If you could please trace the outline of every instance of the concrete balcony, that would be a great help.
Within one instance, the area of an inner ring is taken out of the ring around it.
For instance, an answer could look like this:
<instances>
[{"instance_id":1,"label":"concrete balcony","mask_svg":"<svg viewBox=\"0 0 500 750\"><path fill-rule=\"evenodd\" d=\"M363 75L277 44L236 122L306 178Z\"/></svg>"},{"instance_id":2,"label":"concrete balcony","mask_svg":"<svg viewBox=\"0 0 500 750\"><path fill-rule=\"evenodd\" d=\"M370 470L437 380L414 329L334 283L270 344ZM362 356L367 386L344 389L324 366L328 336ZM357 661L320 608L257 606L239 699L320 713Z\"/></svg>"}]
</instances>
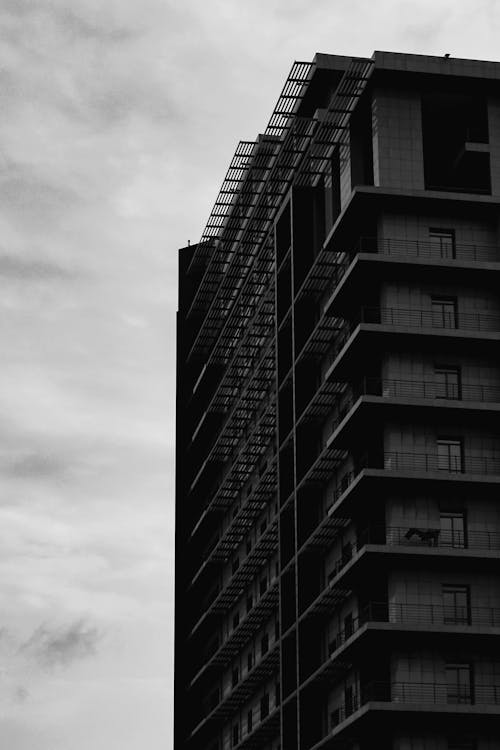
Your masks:
<instances>
[{"instance_id":1,"label":"concrete balcony","mask_svg":"<svg viewBox=\"0 0 500 750\"><path fill-rule=\"evenodd\" d=\"M327 499L328 515L332 520L351 516L359 502L375 502L388 488L389 483L394 487L404 485L405 491L417 481L441 493L454 492L458 489L470 492L478 488L496 493L500 480L500 454L478 455L465 454L447 462L435 452L419 452L387 451L373 454L366 454L357 461L353 469L343 474L341 481L330 493Z\"/></svg>"},{"instance_id":2,"label":"concrete balcony","mask_svg":"<svg viewBox=\"0 0 500 750\"><path fill-rule=\"evenodd\" d=\"M500 412L500 386L494 383L489 384L455 383L440 383L436 381L391 379L376 379L364 379L361 383L355 384L339 398L335 416L330 424L331 433L326 442L328 446L347 449L359 445L367 424L376 422L383 423L392 415L394 419L401 419L403 410L414 413L419 422L431 420L443 420L463 423L464 419L475 421L484 428L488 425L494 430L497 425ZM439 416L435 413L437 409L441 410ZM380 409L384 409L384 415L380 414Z\"/></svg>"},{"instance_id":3,"label":"concrete balcony","mask_svg":"<svg viewBox=\"0 0 500 750\"><path fill-rule=\"evenodd\" d=\"M475 349L497 351L500 338L500 313L484 311L464 312L460 310L433 310L430 306L426 308L409 308L386 306L356 308L352 311L336 335L331 341L330 346L323 359L326 380L353 380L362 369L367 357L374 347L384 346L389 350L408 349L415 348L420 352L425 339L426 345L442 352L446 351L451 352L457 351L457 346L466 344ZM383 341L373 337L384 337Z\"/></svg>"},{"instance_id":4,"label":"concrete balcony","mask_svg":"<svg viewBox=\"0 0 500 750\"><path fill-rule=\"evenodd\" d=\"M408 727L409 722L418 722L418 726L435 726L437 721L441 727L450 727L456 732L463 722L479 721L483 726L492 724L497 727L500 714L500 685L495 683L490 685L478 684L457 687L441 682L406 682L395 681L391 682L371 682L352 692L349 697L332 710L328 718L328 728L322 739L311 746L310 750L317 750L336 747L339 740L345 737L362 736L389 721L393 727L400 725Z\"/></svg>"},{"instance_id":5,"label":"concrete balcony","mask_svg":"<svg viewBox=\"0 0 500 750\"><path fill-rule=\"evenodd\" d=\"M354 300L364 299L375 284L394 280L427 280L432 276L433 282L460 282L461 280L474 278L480 283L490 287L500 268L500 247L495 245L436 243L422 240L361 238L357 244L345 254L344 259L335 266L335 278L326 287L325 295L330 295L325 306L330 315L344 315L354 311Z\"/></svg>"},{"instance_id":6,"label":"concrete balcony","mask_svg":"<svg viewBox=\"0 0 500 750\"><path fill-rule=\"evenodd\" d=\"M352 618L348 626L340 629L330 637L326 652L316 666L310 658L300 683L304 689L314 689L317 684L333 683L341 679L354 662L361 663L370 657L373 650L390 652L397 643L403 647L410 645L414 647L417 639L422 643L446 648L452 646L459 650L465 648L464 643L484 646L485 638L495 641L500 634L500 608L484 607L451 607L441 604L443 603L371 602L362 608L357 616Z\"/></svg>"}]
</instances>

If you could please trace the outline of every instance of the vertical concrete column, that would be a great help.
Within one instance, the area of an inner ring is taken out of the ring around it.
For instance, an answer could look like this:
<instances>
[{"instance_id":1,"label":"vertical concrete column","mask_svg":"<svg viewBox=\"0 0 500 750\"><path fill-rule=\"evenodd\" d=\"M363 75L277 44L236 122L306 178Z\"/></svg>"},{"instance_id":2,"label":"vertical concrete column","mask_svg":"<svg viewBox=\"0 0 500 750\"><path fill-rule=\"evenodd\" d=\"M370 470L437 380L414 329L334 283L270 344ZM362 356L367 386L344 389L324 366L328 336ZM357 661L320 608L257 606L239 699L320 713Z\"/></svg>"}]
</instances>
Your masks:
<instances>
[{"instance_id":1,"label":"vertical concrete column","mask_svg":"<svg viewBox=\"0 0 500 750\"><path fill-rule=\"evenodd\" d=\"M488 122L490 149L490 161L491 183L492 195L500 196L500 99L496 98L490 98L488 104Z\"/></svg>"}]
</instances>

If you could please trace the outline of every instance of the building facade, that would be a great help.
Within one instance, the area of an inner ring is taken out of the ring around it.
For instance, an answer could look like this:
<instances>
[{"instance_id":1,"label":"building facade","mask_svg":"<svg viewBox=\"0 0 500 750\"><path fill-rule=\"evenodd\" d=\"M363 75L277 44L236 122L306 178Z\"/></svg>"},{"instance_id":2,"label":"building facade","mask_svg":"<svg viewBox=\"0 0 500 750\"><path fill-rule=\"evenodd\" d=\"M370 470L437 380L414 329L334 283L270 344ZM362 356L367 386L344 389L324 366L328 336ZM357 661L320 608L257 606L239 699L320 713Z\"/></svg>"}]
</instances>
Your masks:
<instances>
[{"instance_id":1,"label":"building facade","mask_svg":"<svg viewBox=\"0 0 500 750\"><path fill-rule=\"evenodd\" d=\"M240 142L199 245L181 249L178 327L175 750L379 750L500 750L500 63L378 52L366 59L317 54L312 63L294 63L265 132L254 142Z\"/></svg>"}]
</instances>

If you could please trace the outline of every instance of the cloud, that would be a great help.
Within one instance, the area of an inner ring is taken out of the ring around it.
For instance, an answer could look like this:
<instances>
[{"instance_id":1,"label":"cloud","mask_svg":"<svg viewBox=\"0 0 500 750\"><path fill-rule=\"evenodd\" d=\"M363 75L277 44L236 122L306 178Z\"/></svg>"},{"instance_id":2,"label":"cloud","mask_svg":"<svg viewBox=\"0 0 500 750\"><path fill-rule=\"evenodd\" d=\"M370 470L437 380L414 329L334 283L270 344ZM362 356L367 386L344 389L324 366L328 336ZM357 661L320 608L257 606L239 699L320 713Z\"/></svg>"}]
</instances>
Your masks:
<instances>
[{"instance_id":1,"label":"cloud","mask_svg":"<svg viewBox=\"0 0 500 750\"><path fill-rule=\"evenodd\" d=\"M47 477L62 477L65 473L67 469L67 464L58 457L41 453L30 453L23 455L0 452L0 468L4 476L17 477L21 479L35 479L40 480Z\"/></svg>"},{"instance_id":2,"label":"cloud","mask_svg":"<svg viewBox=\"0 0 500 750\"><path fill-rule=\"evenodd\" d=\"M12 254L0 254L0 277L10 280L25 281L39 280L64 281L74 280L82 275L77 274L75 270L71 270L63 265L48 259L33 257L29 259Z\"/></svg>"},{"instance_id":3,"label":"cloud","mask_svg":"<svg viewBox=\"0 0 500 750\"><path fill-rule=\"evenodd\" d=\"M102 640L103 634L98 628L87 623L83 618L68 625L58 628L50 627L45 624L38 627L27 641L20 646L19 652L34 658L43 668L67 667L75 661L95 656L98 643Z\"/></svg>"}]
</instances>

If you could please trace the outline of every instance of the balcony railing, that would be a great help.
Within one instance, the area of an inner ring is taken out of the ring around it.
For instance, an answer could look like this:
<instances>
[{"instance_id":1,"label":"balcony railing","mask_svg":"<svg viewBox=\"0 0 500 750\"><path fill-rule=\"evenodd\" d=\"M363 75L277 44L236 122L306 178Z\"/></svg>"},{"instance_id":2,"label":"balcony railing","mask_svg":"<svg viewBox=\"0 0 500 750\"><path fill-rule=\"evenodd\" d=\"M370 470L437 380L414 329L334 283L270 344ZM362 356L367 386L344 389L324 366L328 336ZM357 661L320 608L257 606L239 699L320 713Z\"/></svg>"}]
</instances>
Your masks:
<instances>
[{"instance_id":1,"label":"balcony railing","mask_svg":"<svg viewBox=\"0 0 500 750\"><path fill-rule=\"evenodd\" d=\"M483 402L500 403L500 385L493 383L464 383L442 382L436 380L421 380L374 378L366 378L353 390L358 395L375 395L384 397L458 400L476 402Z\"/></svg>"},{"instance_id":2,"label":"balcony railing","mask_svg":"<svg viewBox=\"0 0 500 750\"><path fill-rule=\"evenodd\" d=\"M465 474L495 476L500 476L500 455L484 456L473 456L466 454L460 457L450 456L450 460L447 461L436 453L423 453L390 451L377 456L366 455L357 461L355 468L346 472L340 481L331 492L327 507L327 514L331 514L335 504L357 478L363 469L382 469L388 472L394 471L409 472L417 474L425 474L431 472L440 474L444 477Z\"/></svg>"},{"instance_id":3,"label":"balcony railing","mask_svg":"<svg viewBox=\"0 0 500 750\"><path fill-rule=\"evenodd\" d=\"M489 627L500 627L500 608L488 607L449 606L441 603L418 603L397 602L379 603L375 602L369 604L360 611L359 622L363 624L368 621L416 625L439 625Z\"/></svg>"},{"instance_id":4,"label":"balcony railing","mask_svg":"<svg viewBox=\"0 0 500 750\"><path fill-rule=\"evenodd\" d=\"M448 401L459 401L469 403L500 403L500 386L493 384L465 384L418 380L367 378L353 386L352 390L344 395L339 405L337 413L330 426L330 434L331 436L360 397L364 395L378 396L384 398L410 398L431 400L442 399Z\"/></svg>"},{"instance_id":5,"label":"balcony railing","mask_svg":"<svg viewBox=\"0 0 500 750\"><path fill-rule=\"evenodd\" d=\"M375 526L364 531L354 540L344 545L342 553L330 569L327 576L328 582L333 580L353 558L356 554L368 544L425 548L465 549L500 552L500 533L491 531L468 531L452 530L420 525L411 527L407 526L403 527L395 526L379 527Z\"/></svg>"},{"instance_id":6,"label":"balcony railing","mask_svg":"<svg viewBox=\"0 0 500 750\"><path fill-rule=\"evenodd\" d=\"M384 453L381 463L377 466L378 461L371 462L367 459L364 463L366 467L382 468L388 471L409 471L421 473L434 472L448 474L471 474L500 475L500 455L486 456L488 455L472 456L467 454L460 456L451 455L442 456L437 453L422 453L389 451Z\"/></svg>"},{"instance_id":7,"label":"balcony railing","mask_svg":"<svg viewBox=\"0 0 500 750\"><path fill-rule=\"evenodd\" d=\"M424 525L418 524L411 526L393 526L379 527L375 526L364 531L360 534L356 543L359 547L365 544L378 544L383 543L389 545L462 549L466 548L481 551L500 551L500 532L485 530L458 530L442 529L428 524Z\"/></svg>"},{"instance_id":8,"label":"balcony railing","mask_svg":"<svg viewBox=\"0 0 500 750\"><path fill-rule=\"evenodd\" d=\"M385 623L398 625L421 626L442 626L449 627L466 626L472 628L500 628L500 608L458 606L449 606L439 603L377 602L371 602L362 608L358 616L353 618L348 626L340 630L329 640L328 649L328 660L333 657L338 649L367 623Z\"/></svg>"},{"instance_id":9,"label":"balcony railing","mask_svg":"<svg viewBox=\"0 0 500 750\"><path fill-rule=\"evenodd\" d=\"M362 323L415 328L432 328L449 331L455 329L469 331L479 331L496 332L500 331L500 313L482 311L468 312L445 310L434 310L430 308L370 307L362 307L356 322Z\"/></svg>"},{"instance_id":10,"label":"balcony railing","mask_svg":"<svg viewBox=\"0 0 500 750\"><path fill-rule=\"evenodd\" d=\"M467 261L480 262L493 262L500 263L500 248L493 245L485 245L454 243L450 241L441 243L421 240L394 239L390 238L382 239L362 237L354 249L353 255L359 253L372 253L407 258L421 258L426 259Z\"/></svg>"},{"instance_id":11,"label":"balcony railing","mask_svg":"<svg viewBox=\"0 0 500 750\"><path fill-rule=\"evenodd\" d=\"M402 704L418 704L445 705L457 707L467 705L500 706L500 684L482 685L458 685L436 682L372 682L362 687L359 693L354 691L340 706L330 713L330 731L334 729L365 704L372 701Z\"/></svg>"}]
</instances>

